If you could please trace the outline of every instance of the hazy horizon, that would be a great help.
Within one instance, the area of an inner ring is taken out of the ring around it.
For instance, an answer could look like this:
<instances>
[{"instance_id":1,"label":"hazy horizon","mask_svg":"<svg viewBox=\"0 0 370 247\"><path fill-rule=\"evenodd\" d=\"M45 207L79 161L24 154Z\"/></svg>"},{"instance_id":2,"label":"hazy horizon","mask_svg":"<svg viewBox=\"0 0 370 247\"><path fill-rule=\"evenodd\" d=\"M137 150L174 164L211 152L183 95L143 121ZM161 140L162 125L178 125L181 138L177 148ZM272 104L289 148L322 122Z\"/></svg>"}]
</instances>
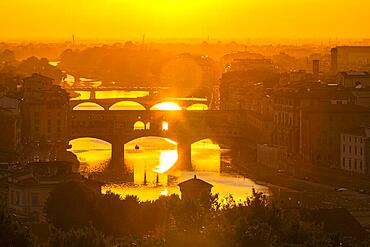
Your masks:
<instances>
[{"instance_id":1,"label":"hazy horizon","mask_svg":"<svg viewBox=\"0 0 370 247\"><path fill-rule=\"evenodd\" d=\"M0 37L4 41L20 41L24 40L41 41L51 40L65 41L70 40L73 33L79 40L102 41L110 41L141 40L144 33L148 41L179 40L205 40L209 39L215 41L248 41L248 39L299 40L310 39L325 40L338 38L349 39L365 39L370 36L370 32L363 28L368 22L366 9L370 6L370 2L363 0L355 0L350 2L342 0L331 0L323 2L318 0L303 0L298 2L293 0L285 0L277 2L273 0L166 0L144 0L140 1L122 0L56 0L51 3L45 0L16 0L0 2L0 7L3 11L0 20L3 24L0 33Z\"/></svg>"}]
</instances>

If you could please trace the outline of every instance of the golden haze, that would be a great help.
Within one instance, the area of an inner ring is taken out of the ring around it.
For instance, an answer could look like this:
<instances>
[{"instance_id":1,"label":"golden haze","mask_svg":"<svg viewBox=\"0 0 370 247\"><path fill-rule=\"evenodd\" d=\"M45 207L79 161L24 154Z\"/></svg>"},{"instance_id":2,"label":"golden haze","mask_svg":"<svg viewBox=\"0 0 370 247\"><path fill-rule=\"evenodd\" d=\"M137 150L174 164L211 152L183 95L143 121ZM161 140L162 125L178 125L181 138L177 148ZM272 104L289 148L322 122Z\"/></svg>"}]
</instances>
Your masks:
<instances>
[{"instance_id":1,"label":"golden haze","mask_svg":"<svg viewBox=\"0 0 370 247\"><path fill-rule=\"evenodd\" d=\"M339 0L234 0L53 0L1 0L0 5L0 21L2 25L0 32L0 38L33 40L38 39L70 39L72 32L80 39L101 40L123 40L132 39L139 40L145 33L148 39L156 40L160 39L203 38L225 39L272 38L326 38L331 37L354 38L370 36L370 30L364 29L369 23L368 12L370 2L366 0L355 0L351 1Z\"/></svg>"}]
</instances>

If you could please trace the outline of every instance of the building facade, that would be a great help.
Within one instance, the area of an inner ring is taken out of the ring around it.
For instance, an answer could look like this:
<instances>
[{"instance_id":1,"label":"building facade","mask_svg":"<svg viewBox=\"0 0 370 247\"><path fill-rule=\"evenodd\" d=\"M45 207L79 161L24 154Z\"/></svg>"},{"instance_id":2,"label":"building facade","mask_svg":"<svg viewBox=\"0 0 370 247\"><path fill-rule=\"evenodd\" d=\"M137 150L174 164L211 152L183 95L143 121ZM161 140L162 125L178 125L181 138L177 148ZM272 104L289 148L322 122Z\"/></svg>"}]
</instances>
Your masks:
<instances>
[{"instance_id":1,"label":"building facade","mask_svg":"<svg viewBox=\"0 0 370 247\"><path fill-rule=\"evenodd\" d=\"M349 130L342 132L340 137L341 143L340 142L341 154L341 164L340 168L343 170L360 174L365 175L370 175L369 164L370 166L370 128L358 128Z\"/></svg>"},{"instance_id":2,"label":"building facade","mask_svg":"<svg viewBox=\"0 0 370 247\"><path fill-rule=\"evenodd\" d=\"M0 145L0 161L14 161L18 155L18 154L21 149L21 124L20 105L20 101L16 98L5 96L0 97L0 130L1 128L0 137L1 140Z\"/></svg>"},{"instance_id":3,"label":"building facade","mask_svg":"<svg viewBox=\"0 0 370 247\"><path fill-rule=\"evenodd\" d=\"M8 210L20 220L35 221L45 221L44 207L50 193L58 184L71 181L74 181L82 183L89 187L92 191L92 193L101 193L101 184L93 180L85 179L82 175L73 172L73 164L68 162L38 162L36 163L30 163L29 168L12 174L7 177L7 189L8 195L2 196L8 199L6 203Z\"/></svg>"},{"instance_id":4,"label":"building facade","mask_svg":"<svg viewBox=\"0 0 370 247\"><path fill-rule=\"evenodd\" d=\"M278 146L286 147L288 155L295 156L302 154L303 151L301 142L302 140L302 135L305 131L302 125L301 113L302 109L312 106L317 106L325 104L336 104L340 105L349 104L353 104L353 96L349 90L342 88L323 85L316 83L303 83L283 86L274 90L272 94L273 117L272 144Z\"/></svg>"},{"instance_id":5,"label":"building facade","mask_svg":"<svg viewBox=\"0 0 370 247\"><path fill-rule=\"evenodd\" d=\"M307 107L301 110L301 115L300 150L301 156L306 161L311 164L339 169L341 166L341 151L340 147L341 143L341 134L344 130L349 129L356 128L360 125L370 124L370 108L358 106L354 104L338 105L340 104L326 104Z\"/></svg>"},{"instance_id":6,"label":"building facade","mask_svg":"<svg viewBox=\"0 0 370 247\"><path fill-rule=\"evenodd\" d=\"M368 72L364 71L348 71L346 72L341 72L337 74L337 84L341 85L345 87L354 88L358 88L358 89L370 87L370 75Z\"/></svg>"},{"instance_id":7,"label":"building facade","mask_svg":"<svg viewBox=\"0 0 370 247\"><path fill-rule=\"evenodd\" d=\"M59 86L53 84L53 80L49 78L34 73L32 76L24 79L23 86L23 98L21 107L22 119L22 140L25 151L25 159L31 161L42 161L55 160L66 150L68 143L68 136L69 102L69 94Z\"/></svg>"},{"instance_id":8,"label":"building facade","mask_svg":"<svg viewBox=\"0 0 370 247\"><path fill-rule=\"evenodd\" d=\"M338 46L331 49L331 67L332 73L337 73L343 71L355 70L366 71L370 70L370 46Z\"/></svg>"}]
</instances>

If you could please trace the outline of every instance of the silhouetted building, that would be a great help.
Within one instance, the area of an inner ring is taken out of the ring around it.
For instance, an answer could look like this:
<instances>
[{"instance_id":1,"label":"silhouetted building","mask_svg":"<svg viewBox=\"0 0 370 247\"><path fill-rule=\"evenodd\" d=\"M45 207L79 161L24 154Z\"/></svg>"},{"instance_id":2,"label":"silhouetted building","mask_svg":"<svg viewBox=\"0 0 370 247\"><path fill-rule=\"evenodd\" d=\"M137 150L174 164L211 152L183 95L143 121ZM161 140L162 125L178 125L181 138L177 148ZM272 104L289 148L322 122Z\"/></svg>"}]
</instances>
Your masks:
<instances>
[{"instance_id":1,"label":"silhouetted building","mask_svg":"<svg viewBox=\"0 0 370 247\"><path fill-rule=\"evenodd\" d=\"M370 107L370 87L366 88L355 88L351 89L351 91L354 96L355 100L355 104L367 107Z\"/></svg>"},{"instance_id":2,"label":"silhouetted building","mask_svg":"<svg viewBox=\"0 0 370 247\"><path fill-rule=\"evenodd\" d=\"M184 200L196 200L201 199L208 198L211 192L213 185L206 182L202 180L197 178L195 174L193 178L185 181L178 184L179 188L180 186L181 198Z\"/></svg>"},{"instance_id":3,"label":"silhouetted building","mask_svg":"<svg viewBox=\"0 0 370 247\"><path fill-rule=\"evenodd\" d=\"M276 169L286 169L287 152L285 147L274 146L265 144L258 144L257 147L257 160L258 164Z\"/></svg>"},{"instance_id":4,"label":"silhouetted building","mask_svg":"<svg viewBox=\"0 0 370 247\"><path fill-rule=\"evenodd\" d=\"M45 221L44 206L46 201L50 193L57 184L69 181L77 181L85 184L95 192L97 193L101 193L101 184L95 181L84 178L83 176L77 173L73 173L73 167L72 163L64 162L43 162L39 163L30 163L28 169L17 172L2 179L2 180L6 179L8 186L8 195L3 197L8 198L7 205L8 210L19 219L38 221Z\"/></svg>"},{"instance_id":5,"label":"silhouetted building","mask_svg":"<svg viewBox=\"0 0 370 247\"><path fill-rule=\"evenodd\" d=\"M320 73L320 60L315 59L315 60L312 61L313 69L313 77L315 80L319 79Z\"/></svg>"},{"instance_id":6,"label":"silhouetted building","mask_svg":"<svg viewBox=\"0 0 370 247\"><path fill-rule=\"evenodd\" d=\"M341 164L340 168L344 170L352 172L366 175L370 175L370 132L370 128L357 128L341 132L341 142L340 146L341 150Z\"/></svg>"},{"instance_id":7,"label":"silhouetted building","mask_svg":"<svg viewBox=\"0 0 370 247\"><path fill-rule=\"evenodd\" d=\"M336 168L340 168L341 164L341 139L340 135L344 130L358 127L358 126L370 124L370 108L360 106L352 104L326 104L309 106L300 110L300 152L304 160L312 164Z\"/></svg>"},{"instance_id":8,"label":"silhouetted building","mask_svg":"<svg viewBox=\"0 0 370 247\"><path fill-rule=\"evenodd\" d=\"M337 74L337 84L345 87L354 88L359 88L357 89L370 87L370 76L369 72L363 71L348 71L344 72L341 72Z\"/></svg>"},{"instance_id":9,"label":"silhouetted building","mask_svg":"<svg viewBox=\"0 0 370 247\"><path fill-rule=\"evenodd\" d=\"M276 68L275 66L270 59L234 59L225 69L226 72L241 71L258 71L267 73L271 73L276 72Z\"/></svg>"},{"instance_id":10,"label":"silhouetted building","mask_svg":"<svg viewBox=\"0 0 370 247\"><path fill-rule=\"evenodd\" d=\"M306 82L312 82L312 74L307 73L305 70L300 70L296 71L293 71L289 72L289 84L303 83Z\"/></svg>"},{"instance_id":11,"label":"silhouetted building","mask_svg":"<svg viewBox=\"0 0 370 247\"><path fill-rule=\"evenodd\" d=\"M68 133L69 103L69 96L67 92L59 86L53 84L53 79L36 74L31 75L33 76L24 79L23 90L23 99L21 107L22 119L22 139L25 150L26 159L29 160L41 161L56 160L61 152L66 150L68 143Z\"/></svg>"},{"instance_id":12,"label":"silhouetted building","mask_svg":"<svg viewBox=\"0 0 370 247\"><path fill-rule=\"evenodd\" d=\"M0 137L0 161L12 161L16 160L17 153L21 148L21 125L20 106L20 102L18 99L4 96L0 98L0 130L1 128Z\"/></svg>"},{"instance_id":13,"label":"silhouetted building","mask_svg":"<svg viewBox=\"0 0 370 247\"><path fill-rule=\"evenodd\" d=\"M220 81L220 102L221 110L234 110L249 109L249 99L247 95L253 92L256 88L256 87L269 88L275 85L279 82L279 74L275 73L266 73L262 71L234 71L232 72L224 73Z\"/></svg>"},{"instance_id":14,"label":"silhouetted building","mask_svg":"<svg viewBox=\"0 0 370 247\"><path fill-rule=\"evenodd\" d=\"M295 155L302 153L301 143L302 135L305 131L301 124L302 115L301 114L302 109L312 106L317 106L318 110L322 104L336 104L340 105L353 103L353 96L349 90L334 86L328 86L317 83L299 83L301 84L288 85L275 89L272 94L272 103L274 115L273 118L273 131L272 142L274 145L286 147L288 154Z\"/></svg>"},{"instance_id":15,"label":"silhouetted building","mask_svg":"<svg viewBox=\"0 0 370 247\"><path fill-rule=\"evenodd\" d=\"M370 69L370 46L338 46L331 49L331 69L334 74L341 71L356 70L365 70L365 71Z\"/></svg>"}]
</instances>

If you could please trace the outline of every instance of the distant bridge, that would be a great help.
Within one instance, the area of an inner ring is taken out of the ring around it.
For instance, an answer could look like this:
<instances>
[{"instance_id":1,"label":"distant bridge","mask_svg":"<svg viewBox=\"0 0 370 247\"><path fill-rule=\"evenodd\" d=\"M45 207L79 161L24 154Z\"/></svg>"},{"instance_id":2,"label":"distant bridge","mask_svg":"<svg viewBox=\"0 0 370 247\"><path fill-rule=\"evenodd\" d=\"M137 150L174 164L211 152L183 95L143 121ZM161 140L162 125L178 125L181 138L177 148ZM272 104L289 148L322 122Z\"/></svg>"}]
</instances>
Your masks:
<instances>
[{"instance_id":1,"label":"distant bridge","mask_svg":"<svg viewBox=\"0 0 370 247\"><path fill-rule=\"evenodd\" d=\"M150 110L150 108L157 104L165 102L171 102L179 105L182 109L186 110L190 106L196 104L203 104L208 107L209 102L207 99L197 98L164 98L148 96L143 97L135 98L123 98L101 99L92 99L74 100L70 100L70 106L72 110L77 106L83 103L93 103L105 109L103 110L108 110L114 105L120 102L132 102L137 103L143 107L143 109Z\"/></svg>"},{"instance_id":2,"label":"distant bridge","mask_svg":"<svg viewBox=\"0 0 370 247\"><path fill-rule=\"evenodd\" d=\"M155 136L169 138L177 143L179 157L179 161L176 165L176 169L182 169L191 170L191 144L200 140L209 138L218 143L222 143L226 140L233 140L242 138L241 128L240 124L241 114L239 111L154 111L147 110L141 111L132 110L130 111L124 110L112 111L82 110L71 111L70 130L70 140L87 137L95 138L103 140L112 144L112 149L111 168L118 169L123 169L124 153L124 144L141 137Z\"/></svg>"}]
</instances>

